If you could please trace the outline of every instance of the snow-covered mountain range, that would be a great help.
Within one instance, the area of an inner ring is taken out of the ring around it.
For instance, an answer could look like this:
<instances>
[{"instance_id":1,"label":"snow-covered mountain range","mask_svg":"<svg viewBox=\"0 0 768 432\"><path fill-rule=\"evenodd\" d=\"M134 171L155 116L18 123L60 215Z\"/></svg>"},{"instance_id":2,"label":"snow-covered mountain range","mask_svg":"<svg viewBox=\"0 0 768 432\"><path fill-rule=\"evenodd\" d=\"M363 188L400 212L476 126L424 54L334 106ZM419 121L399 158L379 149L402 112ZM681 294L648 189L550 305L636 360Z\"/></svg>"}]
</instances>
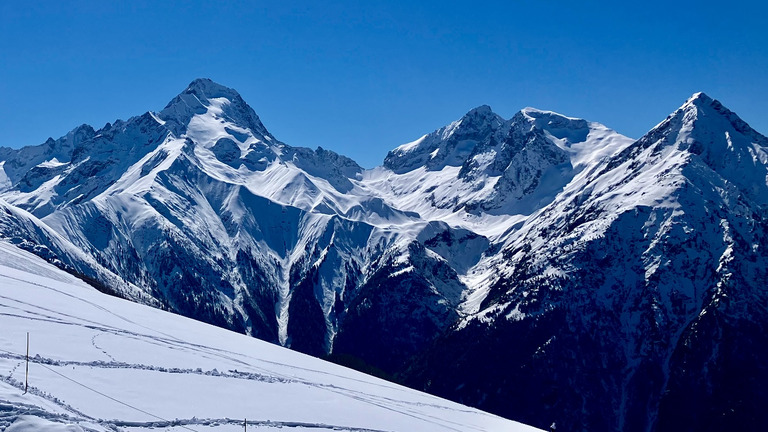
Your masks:
<instances>
[{"instance_id":1,"label":"snow-covered mountain range","mask_svg":"<svg viewBox=\"0 0 768 432\"><path fill-rule=\"evenodd\" d=\"M411 385L545 428L556 417L565 428L581 430L686 430L677 413L684 412L691 430L705 430L740 417L747 425L766 416L757 408L768 396L755 382L768 383L766 348L748 349L766 338L766 226L768 141L718 102L698 93L641 139L632 140L600 124L527 107L506 121L483 105L449 125L390 152L381 167L366 171L351 160L328 150L291 147L272 136L237 92L206 79L195 80L163 109L96 129L83 125L58 140L16 150L0 149L0 197L5 201L0 230L9 238L64 268L100 283L101 289L311 354L393 374ZM749 372L744 385L734 375Z\"/></svg>"}]
</instances>

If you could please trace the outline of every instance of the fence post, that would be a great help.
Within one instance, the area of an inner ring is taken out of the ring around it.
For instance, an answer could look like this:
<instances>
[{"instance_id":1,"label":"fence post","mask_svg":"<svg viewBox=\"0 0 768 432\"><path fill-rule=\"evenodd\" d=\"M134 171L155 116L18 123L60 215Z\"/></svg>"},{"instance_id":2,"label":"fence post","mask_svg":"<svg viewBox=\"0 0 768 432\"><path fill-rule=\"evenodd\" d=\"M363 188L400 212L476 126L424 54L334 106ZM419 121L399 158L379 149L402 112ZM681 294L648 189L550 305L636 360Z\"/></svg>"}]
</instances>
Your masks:
<instances>
[{"instance_id":1,"label":"fence post","mask_svg":"<svg viewBox=\"0 0 768 432\"><path fill-rule=\"evenodd\" d=\"M24 394L26 394L28 390L28 384L29 364L29 332L27 332L27 336L26 355L26 362L25 383L25 389Z\"/></svg>"}]
</instances>

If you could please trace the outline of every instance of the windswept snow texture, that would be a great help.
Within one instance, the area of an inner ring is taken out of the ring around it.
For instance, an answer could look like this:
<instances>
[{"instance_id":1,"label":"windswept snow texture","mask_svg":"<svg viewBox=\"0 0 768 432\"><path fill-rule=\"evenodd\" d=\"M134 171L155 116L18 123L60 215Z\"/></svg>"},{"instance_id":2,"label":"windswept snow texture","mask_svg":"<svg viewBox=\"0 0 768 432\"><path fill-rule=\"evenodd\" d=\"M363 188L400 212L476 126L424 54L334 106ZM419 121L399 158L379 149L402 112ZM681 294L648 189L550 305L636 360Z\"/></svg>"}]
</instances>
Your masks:
<instances>
[{"instance_id":1,"label":"windswept snow texture","mask_svg":"<svg viewBox=\"0 0 768 432\"><path fill-rule=\"evenodd\" d=\"M0 242L0 393L0 428L9 431L143 431L147 430L240 431L246 418L249 430L378 431L531 431L535 429L306 356L274 345L162 311L101 294L70 275L9 244ZM29 392L24 394L26 332L30 334Z\"/></svg>"}]
</instances>

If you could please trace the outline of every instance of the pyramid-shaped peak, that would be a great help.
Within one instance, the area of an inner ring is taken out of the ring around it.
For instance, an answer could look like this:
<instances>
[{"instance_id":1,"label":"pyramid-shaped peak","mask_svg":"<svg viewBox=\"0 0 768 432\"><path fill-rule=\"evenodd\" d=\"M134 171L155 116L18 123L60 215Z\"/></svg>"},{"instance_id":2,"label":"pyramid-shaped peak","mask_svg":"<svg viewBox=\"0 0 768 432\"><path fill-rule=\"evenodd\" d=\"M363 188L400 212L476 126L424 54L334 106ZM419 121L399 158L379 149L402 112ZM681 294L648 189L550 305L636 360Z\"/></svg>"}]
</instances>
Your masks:
<instances>
[{"instance_id":1,"label":"pyramid-shaped peak","mask_svg":"<svg viewBox=\"0 0 768 432\"><path fill-rule=\"evenodd\" d=\"M239 93L235 90L215 82L208 78L199 78L192 81L182 93L185 94L193 94L202 100L223 97L232 100L240 98Z\"/></svg>"},{"instance_id":2,"label":"pyramid-shaped peak","mask_svg":"<svg viewBox=\"0 0 768 432\"><path fill-rule=\"evenodd\" d=\"M766 168L768 164L768 139L753 129L736 114L717 101L702 93L695 93L680 107L620 155L616 160L622 162L632 159L647 164L680 163L685 160L682 166L689 167L685 173L689 180L697 178L710 170L737 187L740 194L762 205L768 204L768 188L765 181ZM710 181L711 176L700 181Z\"/></svg>"},{"instance_id":3,"label":"pyramid-shaped peak","mask_svg":"<svg viewBox=\"0 0 768 432\"><path fill-rule=\"evenodd\" d=\"M697 92L692 95L686 102L686 104L694 104L699 105L703 104L710 105L715 101L703 92Z\"/></svg>"},{"instance_id":4,"label":"pyramid-shaped peak","mask_svg":"<svg viewBox=\"0 0 768 432\"><path fill-rule=\"evenodd\" d=\"M744 179L747 172L754 171L758 167L764 183L765 174L763 165L756 163L764 158L764 150L759 150L755 145L768 149L768 139L753 129L736 114L719 102L700 92L694 94L679 108L640 139L628 152L635 156L642 150L653 146L658 154L663 149L686 152L694 155L712 169L736 183ZM759 199L768 203L768 191L764 196ZM761 177L753 173L748 177L751 180Z\"/></svg>"},{"instance_id":5,"label":"pyramid-shaped peak","mask_svg":"<svg viewBox=\"0 0 768 432\"><path fill-rule=\"evenodd\" d=\"M731 112L718 101L713 99L704 93L702 92L697 92L687 99L685 103L680 107L678 111L685 112L695 109L699 110L703 109L708 110L713 108L720 112Z\"/></svg>"},{"instance_id":6,"label":"pyramid-shaped peak","mask_svg":"<svg viewBox=\"0 0 768 432\"><path fill-rule=\"evenodd\" d=\"M716 124L721 121L729 123L734 129L740 133L750 137L757 142L765 142L765 137L755 131L735 113L726 107L719 101L710 97L701 91L692 95L680 108L670 115L668 119L680 118L684 124L691 124L696 121L699 128L705 125ZM659 125L665 125L664 121Z\"/></svg>"},{"instance_id":7,"label":"pyramid-shaped peak","mask_svg":"<svg viewBox=\"0 0 768 432\"><path fill-rule=\"evenodd\" d=\"M460 128L473 127L490 123L496 125L501 123L505 120L493 111L489 105L482 105L468 111L458 122L455 122L455 126ZM452 129L450 125L448 129Z\"/></svg>"},{"instance_id":8,"label":"pyramid-shaped peak","mask_svg":"<svg viewBox=\"0 0 768 432\"><path fill-rule=\"evenodd\" d=\"M467 129L473 130L477 128L496 127L505 121L502 117L495 113L493 111L489 105L482 105L468 111L461 119L446 127L445 134L447 135Z\"/></svg>"},{"instance_id":9,"label":"pyramid-shaped peak","mask_svg":"<svg viewBox=\"0 0 768 432\"><path fill-rule=\"evenodd\" d=\"M199 78L192 81L182 92L172 99L158 115L159 118L166 122L166 127L179 137L184 133L189 122L194 116L204 114L213 106L220 110L222 115L237 126L249 129L259 138L265 138L274 139L265 128L252 108L247 104L236 90L217 83L208 78ZM227 99L224 103L215 99Z\"/></svg>"},{"instance_id":10,"label":"pyramid-shaped peak","mask_svg":"<svg viewBox=\"0 0 768 432\"><path fill-rule=\"evenodd\" d=\"M202 78L197 78L192 81L188 86L188 88L192 88L213 87L226 87L222 85L215 82L209 78L201 77Z\"/></svg>"},{"instance_id":11,"label":"pyramid-shaped peak","mask_svg":"<svg viewBox=\"0 0 768 432\"><path fill-rule=\"evenodd\" d=\"M202 106L208 106L211 99L223 98L239 105L246 105L239 93L233 89L217 83L208 78L199 78L194 80L180 93L169 102L164 109L164 111L172 110L173 111L185 111L191 107L200 112Z\"/></svg>"},{"instance_id":12,"label":"pyramid-shaped peak","mask_svg":"<svg viewBox=\"0 0 768 432\"><path fill-rule=\"evenodd\" d=\"M494 114L490 106L484 104L470 110L465 116L485 116Z\"/></svg>"}]
</instances>

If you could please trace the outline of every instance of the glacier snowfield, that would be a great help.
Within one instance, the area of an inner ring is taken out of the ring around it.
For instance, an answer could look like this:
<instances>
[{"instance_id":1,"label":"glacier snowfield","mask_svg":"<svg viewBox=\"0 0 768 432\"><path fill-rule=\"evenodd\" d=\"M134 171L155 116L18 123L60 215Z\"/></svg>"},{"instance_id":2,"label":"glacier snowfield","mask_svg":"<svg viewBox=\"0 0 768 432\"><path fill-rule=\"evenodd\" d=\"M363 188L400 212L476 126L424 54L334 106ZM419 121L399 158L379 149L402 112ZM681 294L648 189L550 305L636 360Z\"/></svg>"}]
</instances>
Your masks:
<instances>
[{"instance_id":1,"label":"glacier snowfield","mask_svg":"<svg viewBox=\"0 0 768 432\"><path fill-rule=\"evenodd\" d=\"M35 256L0 241L0 430L13 431L242 431L247 418L247 430L330 431L521 431L532 431L536 429L369 376L271 344L156 309L105 295ZM29 390L24 394L26 336L30 332Z\"/></svg>"}]
</instances>

